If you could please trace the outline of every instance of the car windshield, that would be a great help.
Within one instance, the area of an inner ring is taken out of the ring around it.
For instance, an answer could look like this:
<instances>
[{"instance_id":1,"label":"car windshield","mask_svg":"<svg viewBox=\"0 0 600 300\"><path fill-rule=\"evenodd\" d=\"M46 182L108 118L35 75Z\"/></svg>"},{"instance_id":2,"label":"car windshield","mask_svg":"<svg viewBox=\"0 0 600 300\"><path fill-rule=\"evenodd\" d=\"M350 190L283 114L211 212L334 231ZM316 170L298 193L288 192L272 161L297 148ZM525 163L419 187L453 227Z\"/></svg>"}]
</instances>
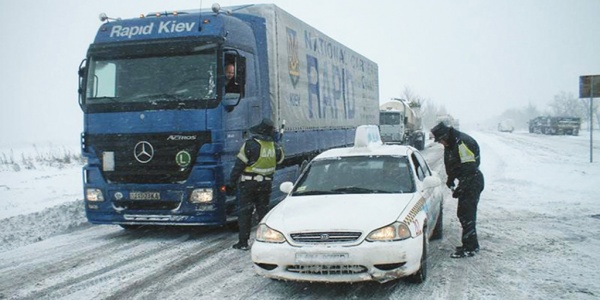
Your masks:
<instances>
[{"instance_id":1,"label":"car windshield","mask_svg":"<svg viewBox=\"0 0 600 300\"><path fill-rule=\"evenodd\" d=\"M321 159L313 161L296 184L292 194L297 195L347 194L397 193L411 193L415 191L415 185L407 157L395 156L356 156L354 157L340 157L333 159Z\"/></svg>"}]
</instances>

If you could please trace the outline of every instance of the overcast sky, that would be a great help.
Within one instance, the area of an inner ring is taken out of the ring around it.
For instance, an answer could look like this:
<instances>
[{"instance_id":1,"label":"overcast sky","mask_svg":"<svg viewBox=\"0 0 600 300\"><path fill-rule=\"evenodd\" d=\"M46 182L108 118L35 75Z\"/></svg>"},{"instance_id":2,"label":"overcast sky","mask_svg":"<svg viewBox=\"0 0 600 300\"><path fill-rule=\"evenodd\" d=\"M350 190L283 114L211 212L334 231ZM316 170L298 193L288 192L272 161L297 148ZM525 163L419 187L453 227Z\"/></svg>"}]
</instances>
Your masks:
<instances>
[{"instance_id":1,"label":"overcast sky","mask_svg":"<svg viewBox=\"0 0 600 300\"><path fill-rule=\"evenodd\" d=\"M600 74L600 0L505 0L501 1L465 0L410 0L376 0L370 1L348 0L274 0L259 3L273 3L378 64L381 102L400 96L406 87L421 97L443 106L464 124L480 122L494 117L511 108L523 108L530 102L543 111L557 93L564 91L577 97L579 76ZM153 11L207 8L215 1L101 0L66 0L44 1L22 0L0 0L0 16L4 25L0 33L0 102L0 143L35 142L78 143L82 125L82 114L77 103L77 70L100 24L98 14L104 12L113 17L131 18ZM222 6L260 2L225 0L219 2Z\"/></svg>"}]
</instances>

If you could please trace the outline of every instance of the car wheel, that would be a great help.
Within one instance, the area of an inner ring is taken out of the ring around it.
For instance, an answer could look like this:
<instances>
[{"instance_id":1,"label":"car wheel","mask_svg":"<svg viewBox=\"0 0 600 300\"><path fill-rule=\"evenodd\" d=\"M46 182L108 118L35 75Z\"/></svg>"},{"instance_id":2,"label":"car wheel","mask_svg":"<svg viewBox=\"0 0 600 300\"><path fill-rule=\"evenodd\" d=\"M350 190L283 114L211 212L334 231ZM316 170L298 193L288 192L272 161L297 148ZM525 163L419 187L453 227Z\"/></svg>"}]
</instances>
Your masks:
<instances>
[{"instance_id":1,"label":"car wheel","mask_svg":"<svg viewBox=\"0 0 600 300\"><path fill-rule=\"evenodd\" d=\"M435 227L431 236L431 240L437 240L442 239L443 235L443 206L444 205L440 204L440 210L437 219Z\"/></svg>"},{"instance_id":2,"label":"car wheel","mask_svg":"<svg viewBox=\"0 0 600 300\"><path fill-rule=\"evenodd\" d=\"M426 280L427 274L427 257L428 239L426 234L423 234L423 246L422 253L420 261L420 266L419 270L415 273L411 275L409 275L406 279L406 281L413 283L418 283L416 284L422 283Z\"/></svg>"}]
</instances>

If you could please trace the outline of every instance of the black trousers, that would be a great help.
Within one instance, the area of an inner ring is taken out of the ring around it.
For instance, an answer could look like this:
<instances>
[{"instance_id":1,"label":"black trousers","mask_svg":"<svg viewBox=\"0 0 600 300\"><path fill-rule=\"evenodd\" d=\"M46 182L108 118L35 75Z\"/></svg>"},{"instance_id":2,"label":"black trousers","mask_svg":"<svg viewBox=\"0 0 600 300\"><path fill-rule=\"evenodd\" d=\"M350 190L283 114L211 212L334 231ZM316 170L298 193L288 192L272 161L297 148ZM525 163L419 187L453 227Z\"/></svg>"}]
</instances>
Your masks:
<instances>
[{"instance_id":1,"label":"black trousers","mask_svg":"<svg viewBox=\"0 0 600 300\"><path fill-rule=\"evenodd\" d=\"M477 210L480 192L476 193L465 193L458 198L458 202L457 215L462 227L462 237L461 239L463 248L468 251L473 251L479 247L476 228Z\"/></svg>"},{"instance_id":2,"label":"black trousers","mask_svg":"<svg viewBox=\"0 0 600 300\"><path fill-rule=\"evenodd\" d=\"M259 182L252 180L248 181L240 182L240 188L239 211L238 217L239 237L239 241L242 243L247 243L250 237L250 233L252 226L252 218L253 212L255 209L259 221L265 216L269 209L269 205L272 187L272 181L265 181Z\"/></svg>"}]
</instances>

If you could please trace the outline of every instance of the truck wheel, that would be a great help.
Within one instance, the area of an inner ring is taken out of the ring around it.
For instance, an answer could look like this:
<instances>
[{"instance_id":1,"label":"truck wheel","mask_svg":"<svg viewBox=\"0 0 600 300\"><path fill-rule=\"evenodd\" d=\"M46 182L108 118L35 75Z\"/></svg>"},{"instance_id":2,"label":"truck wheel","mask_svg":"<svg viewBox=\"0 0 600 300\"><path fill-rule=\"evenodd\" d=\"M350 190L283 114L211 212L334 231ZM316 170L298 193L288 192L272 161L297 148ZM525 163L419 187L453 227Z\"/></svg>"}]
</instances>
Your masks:
<instances>
[{"instance_id":1,"label":"truck wheel","mask_svg":"<svg viewBox=\"0 0 600 300\"><path fill-rule=\"evenodd\" d=\"M414 143L414 147L418 150L424 150L424 140L419 140L421 141L417 141Z\"/></svg>"},{"instance_id":2,"label":"truck wheel","mask_svg":"<svg viewBox=\"0 0 600 300\"><path fill-rule=\"evenodd\" d=\"M227 222L226 224L226 228L231 231L234 232L239 232L239 227L237 219L236 221L231 222Z\"/></svg>"}]
</instances>

